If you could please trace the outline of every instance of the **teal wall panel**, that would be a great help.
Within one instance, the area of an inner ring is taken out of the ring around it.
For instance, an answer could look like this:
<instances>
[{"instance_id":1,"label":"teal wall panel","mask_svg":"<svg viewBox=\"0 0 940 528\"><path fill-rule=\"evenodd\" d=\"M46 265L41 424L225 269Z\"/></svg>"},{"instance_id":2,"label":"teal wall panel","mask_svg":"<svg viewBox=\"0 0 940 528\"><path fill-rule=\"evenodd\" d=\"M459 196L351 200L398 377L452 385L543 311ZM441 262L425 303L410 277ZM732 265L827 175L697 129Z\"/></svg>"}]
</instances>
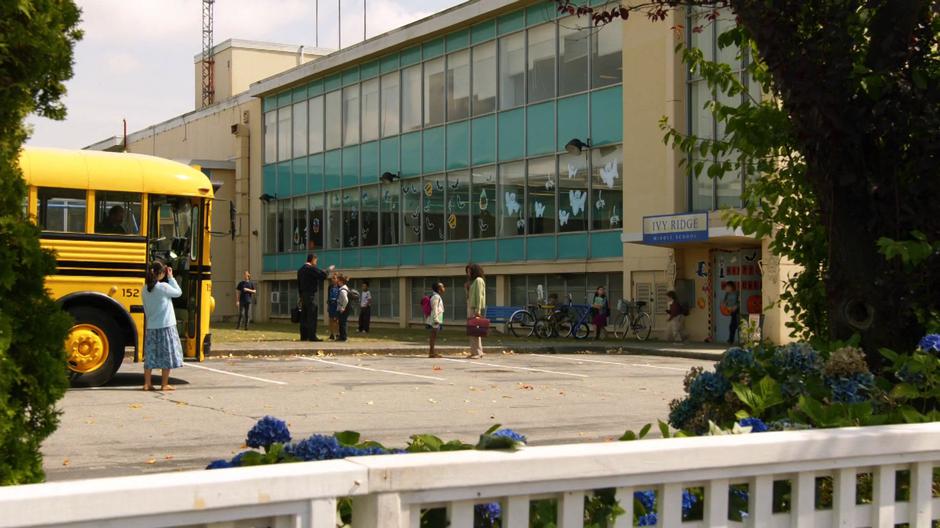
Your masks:
<instances>
[{"instance_id":1,"label":"teal wall panel","mask_svg":"<svg viewBox=\"0 0 940 528\"><path fill-rule=\"evenodd\" d=\"M498 261L503 262L521 261L524 260L525 253L524 246L524 241L523 237L515 237L517 238L502 239L498 240Z\"/></svg>"},{"instance_id":2,"label":"teal wall panel","mask_svg":"<svg viewBox=\"0 0 940 528\"><path fill-rule=\"evenodd\" d=\"M528 26L532 26L538 24L554 20L557 12L556 4L552 2L543 2L529 7L526 11L526 21Z\"/></svg>"},{"instance_id":3,"label":"teal wall panel","mask_svg":"<svg viewBox=\"0 0 940 528\"><path fill-rule=\"evenodd\" d=\"M435 127L437 128L425 129L422 134L423 148L423 169L424 173L438 172L444 170L445 140L444 127Z\"/></svg>"},{"instance_id":4,"label":"teal wall panel","mask_svg":"<svg viewBox=\"0 0 940 528\"><path fill-rule=\"evenodd\" d=\"M342 72L342 82L343 86L347 86L355 83L359 81L359 67L353 67Z\"/></svg>"},{"instance_id":5,"label":"teal wall panel","mask_svg":"<svg viewBox=\"0 0 940 528\"><path fill-rule=\"evenodd\" d=\"M446 262L449 264L470 262L470 247L468 242L448 242L446 245Z\"/></svg>"},{"instance_id":6,"label":"teal wall panel","mask_svg":"<svg viewBox=\"0 0 940 528\"><path fill-rule=\"evenodd\" d=\"M374 268L378 266L378 248L364 248L360 250L360 267L365 268Z\"/></svg>"},{"instance_id":7,"label":"teal wall panel","mask_svg":"<svg viewBox=\"0 0 940 528\"><path fill-rule=\"evenodd\" d=\"M446 135L447 146L446 161L446 166L448 170L453 170L465 168L469 166L469 121L461 121L447 126Z\"/></svg>"},{"instance_id":8,"label":"teal wall panel","mask_svg":"<svg viewBox=\"0 0 940 528\"><path fill-rule=\"evenodd\" d=\"M525 150L525 111L522 107L514 110L498 113L498 132L499 136L498 153L498 160L503 161L523 158Z\"/></svg>"},{"instance_id":9,"label":"teal wall panel","mask_svg":"<svg viewBox=\"0 0 940 528\"><path fill-rule=\"evenodd\" d=\"M308 97L312 97L323 93L323 80L321 79L313 82L308 85Z\"/></svg>"},{"instance_id":10,"label":"teal wall panel","mask_svg":"<svg viewBox=\"0 0 940 528\"><path fill-rule=\"evenodd\" d=\"M389 72L396 71L399 67L399 54L395 53L381 58L380 63L380 73L384 74Z\"/></svg>"},{"instance_id":11,"label":"teal wall panel","mask_svg":"<svg viewBox=\"0 0 940 528\"><path fill-rule=\"evenodd\" d=\"M282 271L294 271L300 268L305 263L306 255L305 251L282 256L279 262L282 269Z\"/></svg>"},{"instance_id":12,"label":"teal wall panel","mask_svg":"<svg viewBox=\"0 0 940 528\"><path fill-rule=\"evenodd\" d=\"M376 266L381 267L394 267L400 265L400 248L396 245L391 247L380 247L378 250L378 260Z\"/></svg>"},{"instance_id":13,"label":"teal wall panel","mask_svg":"<svg viewBox=\"0 0 940 528\"><path fill-rule=\"evenodd\" d=\"M473 26L471 29L471 44L478 44L495 38L496 34L496 24L495 20L489 20Z\"/></svg>"},{"instance_id":14,"label":"teal wall panel","mask_svg":"<svg viewBox=\"0 0 940 528\"><path fill-rule=\"evenodd\" d=\"M622 232L619 229L614 231L600 232L592 232L590 236L590 253L592 258L618 257L622 257L623 253L623 244L620 237Z\"/></svg>"},{"instance_id":15,"label":"teal wall panel","mask_svg":"<svg viewBox=\"0 0 940 528\"><path fill-rule=\"evenodd\" d=\"M469 44L469 30L466 29L454 32L447 35L445 41L445 48L448 53L466 48Z\"/></svg>"},{"instance_id":16,"label":"teal wall panel","mask_svg":"<svg viewBox=\"0 0 940 528\"><path fill-rule=\"evenodd\" d=\"M324 80L324 92L332 91L342 87L342 74L338 73L327 77Z\"/></svg>"},{"instance_id":17,"label":"teal wall panel","mask_svg":"<svg viewBox=\"0 0 940 528\"><path fill-rule=\"evenodd\" d=\"M266 112L273 110L277 108L277 96L268 96L263 98L263 111Z\"/></svg>"},{"instance_id":18,"label":"teal wall panel","mask_svg":"<svg viewBox=\"0 0 940 528\"><path fill-rule=\"evenodd\" d=\"M378 75L380 70L379 61L373 61L368 63L367 63L360 66L360 76L362 80L366 80Z\"/></svg>"},{"instance_id":19,"label":"teal wall panel","mask_svg":"<svg viewBox=\"0 0 940 528\"><path fill-rule=\"evenodd\" d=\"M291 194L295 196L303 195L308 192L307 185L307 157L299 158L292 161L292 173Z\"/></svg>"},{"instance_id":20,"label":"teal wall panel","mask_svg":"<svg viewBox=\"0 0 940 528\"><path fill-rule=\"evenodd\" d=\"M496 239L491 239L489 240L478 240L471 242L471 251L470 260L474 262L495 262L497 253L496 248Z\"/></svg>"},{"instance_id":21,"label":"teal wall panel","mask_svg":"<svg viewBox=\"0 0 940 528\"><path fill-rule=\"evenodd\" d=\"M439 38L424 43L422 46L422 54L423 60L426 60L440 56L444 53L444 38Z\"/></svg>"},{"instance_id":22,"label":"teal wall panel","mask_svg":"<svg viewBox=\"0 0 940 528\"><path fill-rule=\"evenodd\" d=\"M555 102L551 102L529 106L527 110L527 155L531 156L534 155L546 154L555 152Z\"/></svg>"},{"instance_id":23,"label":"teal wall panel","mask_svg":"<svg viewBox=\"0 0 940 528\"><path fill-rule=\"evenodd\" d=\"M325 165L324 169L325 185L325 190L332 190L340 188L342 183L342 150L333 150L325 153Z\"/></svg>"},{"instance_id":24,"label":"teal wall panel","mask_svg":"<svg viewBox=\"0 0 940 528\"><path fill-rule=\"evenodd\" d=\"M590 137L589 125L588 96L583 94L558 100L557 107L558 116L557 125L557 151L563 151L567 143L572 139L576 138L585 141Z\"/></svg>"},{"instance_id":25,"label":"teal wall panel","mask_svg":"<svg viewBox=\"0 0 940 528\"><path fill-rule=\"evenodd\" d=\"M379 174L386 172L397 173L400 171L399 162L399 135L381 140Z\"/></svg>"},{"instance_id":26,"label":"teal wall panel","mask_svg":"<svg viewBox=\"0 0 940 528\"><path fill-rule=\"evenodd\" d=\"M277 255L263 255L262 260L262 271L268 273L272 273L277 271Z\"/></svg>"},{"instance_id":27,"label":"teal wall panel","mask_svg":"<svg viewBox=\"0 0 940 528\"><path fill-rule=\"evenodd\" d=\"M400 66L403 68L410 65L418 63L421 61L421 46L416 46L400 51Z\"/></svg>"},{"instance_id":28,"label":"teal wall panel","mask_svg":"<svg viewBox=\"0 0 940 528\"><path fill-rule=\"evenodd\" d=\"M360 265L360 249L343 249L341 252L341 267L346 269L353 268L358 268Z\"/></svg>"},{"instance_id":29,"label":"teal wall panel","mask_svg":"<svg viewBox=\"0 0 940 528\"><path fill-rule=\"evenodd\" d=\"M422 251L423 255L422 262L425 265L437 265L445 263L444 244L442 243L427 243L422 245Z\"/></svg>"},{"instance_id":30,"label":"teal wall panel","mask_svg":"<svg viewBox=\"0 0 940 528\"><path fill-rule=\"evenodd\" d=\"M282 93L278 95L278 100L277 104L279 108L280 107L289 106L292 102L292 96L290 91Z\"/></svg>"},{"instance_id":31,"label":"teal wall panel","mask_svg":"<svg viewBox=\"0 0 940 528\"><path fill-rule=\"evenodd\" d=\"M525 28L525 13L523 10L519 10L501 17L497 19L497 30L499 35L502 35Z\"/></svg>"},{"instance_id":32,"label":"teal wall panel","mask_svg":"<svg viewBox=\"0 0 940 528\"><path fill-rule=\"evenodd\" d=\"M471 123L471 162L475 165L493 163L496 161L496 118L492 115L475 119Z\"/></svg>"},{"instance_id":33,"label":"teal wall panel","mask_svg":"<svg viewBox=\"0 0 940 528\"><path fill-rule=\"evenodd\" d=\"M401 176L404 177L420 175L422 171L421 138L421 132L414 132L401 136Z\"/></svg>"},{"instance_id":34,"label":"teal wall panel","mask_svg":"<svg viewBox=\"0 0 940 528\"><path fill-rule=\"evenodd\" d=\"M322 269L328 268L330 265L341 266L341 252L338 250L332 250L328 251L317 251L318 259L318 266Z\"/></svg>"},{"instance_id":35,"label":"teal wall panel","mask_svg":"<svg viewBox=\"0 0 940 528\"><path fill-rule=\"evenodd\" d=\"M360 145L361 165L361 175L360 179L363 184L378 182L381 173L379 170L379 143L375 141Z\"/></svg>"},{"instance_id":36,"label":"teal wall panel","mask_svg":"<svg viewBox=\"0 0 940 528\"><path fill-rule=\"evenodd\" d=\"M323 154L318 154L308 157L308 169L307 188L308 192L321 192L324 187Z\"/></svg>"},{"instance_id":37,"label":"teal wall panel","mask_svg":"<svg viewBox=\"0 0 940 528\"><path fill-rule=\"evenodd\" d=\"M282 162L277 165L277 193L278 198L285 198L291 196L291 161Z\"/></svg>"},{"instance_id":38,"label":"teal wall panel","mask_svg":"<svg viewBox=\"0 0 940 528\"><path fill-rule=\"evenodd\" d=\"M558 236L558 259L586 259L588 255L588 237L586 233L575 233L573 234L563 234Z\"/></svg>"},{"instance_id":39,"label":"teal wall panel","mask_svg":"<svg viewBox=\"0 0 940 528\"><path fill-rule=\"evenodd\" d=\"M553 234L548 236L531 236L527 237L526 260L553 260L556 258L555 237Z\"/></svg>"},{"instance_id":40,"label":"teal wall panel","mask_svg":"<svg viewBox=\"0 0 940 528\"><path fill-rule=\"evenodd\" d=\"M266 194L273 195L277 194L277 169L275 164L268 164L263 166L262 176L263 174L262 189L262 194Z\"/></svg>"},{"instance_id":41,"label":"teal wall panel","mask_svg":"<svg viewBox=\"0 0 940 528\"><path fill-rule=\"evenodd\" d=\"M358 185L359 181L359 173L360 169L359 162L359 146L353 146L342 149L342 183L343 187L348 187Z\"/></svg>"},{"instance_id":42,"label":"teal wall panel","mask_svg":"<svg viewBox=\"0 0 940 528\"><path fill-rule=\"evenodd\" d=\"M307 99L307 89L306 85L301 87L295 88L292 92L292 102L295 103L301 102Z\"/></svg>"},{"instance_id":43,"label":"teal wall panel","mask_svg":"<svg viewBox=\"0 0 940 528\"><path fill-rule=\"evenodd\" d=\"M421 264L421 245L402 245L400 248L400 263L404 266L417 266Z\"/></svg>"},{"instance_id":44,"label":"teal wall panel","mask_svg":"<svg viewBox=\"0 0 940 528\"><path fill-rule=\"evenodd\" d=\"M623 114L622 109L622 86L617 86L591 93L591 135L592 145L599 145L622 142L622 137Z\"/></svg>"}]
</instances>

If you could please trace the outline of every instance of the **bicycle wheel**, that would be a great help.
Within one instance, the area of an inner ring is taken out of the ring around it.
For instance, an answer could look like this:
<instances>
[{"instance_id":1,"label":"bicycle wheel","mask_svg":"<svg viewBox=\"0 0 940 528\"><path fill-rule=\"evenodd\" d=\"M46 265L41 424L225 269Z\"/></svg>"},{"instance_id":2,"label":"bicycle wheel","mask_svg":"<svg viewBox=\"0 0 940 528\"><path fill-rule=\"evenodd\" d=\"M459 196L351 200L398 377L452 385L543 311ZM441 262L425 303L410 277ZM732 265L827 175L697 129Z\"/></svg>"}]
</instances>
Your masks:
<instances>
[{"instance_id":1,"label":"bicycle wheel","mask_svg":"<svg viewBox=\"0 0 940 528\"><path fill-rule=\"evenodd\" d=\"M614 326L613 330L614 336L618 339L624 339L628 334L629 323L629 319L625 314L621 314L618 319Z\"/></svg>"},{"instance_id":2,"label":"bicycle wheel","mask_svg":"<svg viewBox=\"0 0 940 528\"><path fill-rule=\"evenodd\" d=\"M535 331L536 325L536 320L533 314L526 310L518 310L511 315L508 323L509 331L516 337L531 337Z\"/></svg>"},{"instance_id":3,"label":"bicycle wheel","mask_svg":"<svg viewBox=\"0 0 940 528\"><path fill-rule=\"evenodd\" d=\"M590 335L590 326L586 323L580 323L574 328L573 332L573 336L577 339L582 340L586 338Z\"/></svg>"},{"instance_id":4,"label":"bicycle wheel","mask_svg":"<svg viewBox=\"0 0 940 528\"><path fill-rule=\"evenodd\" d=\"M637 316L632 325L632 329L638 340L643 341L649 337L652 329L652 321L649 315L646 313L641 312Z\"/></svg>"},{"instance_id":5,"label":"bicycle wheel","mask_svg":"<svg viewBox=\"0 0 940 528\"><path fill-rule=\"evenodd\" d=\"M545 320L541 320L536 323L535 334L540 338L548 338L552 337L552 326L549 321Z\"/></svg>"}]
</instances>

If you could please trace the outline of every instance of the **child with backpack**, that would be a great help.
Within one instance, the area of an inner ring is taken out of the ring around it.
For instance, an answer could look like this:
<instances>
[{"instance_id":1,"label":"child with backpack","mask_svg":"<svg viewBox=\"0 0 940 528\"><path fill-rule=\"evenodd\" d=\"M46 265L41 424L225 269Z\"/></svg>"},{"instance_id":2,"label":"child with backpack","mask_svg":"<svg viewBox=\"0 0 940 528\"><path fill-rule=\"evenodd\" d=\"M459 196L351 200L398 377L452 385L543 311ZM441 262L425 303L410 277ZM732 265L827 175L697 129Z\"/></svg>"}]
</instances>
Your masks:
<instances>
[{"instance_id":1,"label":"child with backpack","mask_svg":"<svg viewBox=\"0 0 940 528\"><path fill-rule=\"evenodd\" d=\"M425 322L426 326L430 332L429 343L429 358L438 358L443 357L435 351L435 346L437 334L442 330L443 322L444 306L442 296L445 290L444 284L438 282L433 285L431 294L425 296L422 300L422 310L425 317Z\"/></svg>"},{"instance_id":2,"label":"child with backpack","mask_svg":"<svg viewBox=\"0 0 940 528\"><path fill-rule=\"evenodd\" d=\"M684 317L689 313L688 308L678 301L677 295L675 291L670 291L666 293L669 300L667 308L667 339L672 340L677 343L682 343L685 339L683 329Z\"/></svg>"},{"instance_id":3,"label":"child with backpack","mask_svg":"<svg viewBox=\"0 0 940 528\"><path fill-rule=\"evenodd\" d=\"M352 308L350 290L347 284L348 280L346 276L338 273L337 278L338 291L336 304L338 324L338 331L339 335L336 341L343 342L347 341L348 320L350 313L351 306Z\"/></svg>"},{"instance_id":4,"label":"child with backpack","mask_svg":"<svg viewBox=\"0 0 940 528\"><path fill-rule=\"evenodd\" d=\"M335 340L339 330L337 304L339 293L339 285L337 279L338 274L336 272L330 276L330 287L328 293L328 303L329 329L330 333L329 340Z\"/></svg>"}]
</instances>

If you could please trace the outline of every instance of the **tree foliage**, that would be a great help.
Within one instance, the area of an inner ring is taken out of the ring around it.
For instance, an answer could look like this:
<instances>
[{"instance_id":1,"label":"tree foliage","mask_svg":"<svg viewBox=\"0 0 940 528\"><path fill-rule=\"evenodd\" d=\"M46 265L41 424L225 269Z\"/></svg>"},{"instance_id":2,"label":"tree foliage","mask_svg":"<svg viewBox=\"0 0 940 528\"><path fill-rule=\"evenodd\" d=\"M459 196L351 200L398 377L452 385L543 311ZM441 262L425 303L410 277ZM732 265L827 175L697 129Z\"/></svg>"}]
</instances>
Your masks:
<instances>
[{"instance_id":1,"label":"tree foliage","mask_svg":"<svg viewBox=\"0 0 940 528\"><path fill-rule=\"evenodd\" d=\"M687 11L702 15L691 19L692 33L715 18L720 8L730 8L738 26L720 36L719 46L737 45L749 58L748 74L762 83L766 97L731 107L714 101L707 104L728 134L717 140L687 137L680 131L670 131L666 138L688 154L697 149L722 161L707 168L708 176L718 177L729 171L743 171L749 178L744 195L747 205L743 215L732 215L732 223L757 236L773 235L773 252L802 266L804 271L792 280L784 300L797 319L796 332L827 340L847 339L857 333L873 367L882 361L878 349L911 350L940 312L940 220L936 204L940 191L940 3L936 0L783 0L771 3L757 0L655 0L638 4L580 8L566 0L556 0L560 11L589 17L596 26L640 11L653 20L674 20L677 29L685 25ZM707 61L695 49L682 49L685 62L719 92L741 94L741 81L725 66Z\"/></svg>"},{"instance_id":2,"label":"tree foliage","mask_svg":"<svg viewBox=\"0 0 940 528\"><path fill-rule=\"evenodd\" d=\"M72 76L73 46L81 37L78 26L80 11L71 0L14 0L0 3L0 454L0 485L16 484L41 481L43 477L40 443L56 428L58 417L55 405L67 389L63 343L70 324L69 319L49 297L44 288L44 277L54 271L55 257L40 248L37 229L23 213L26 190L17 161L22 146L29 134L23 120L31 113L54 119L63 119L66 112L61 100L65 90L63 82Z\"/></svg>"}]
</instances>

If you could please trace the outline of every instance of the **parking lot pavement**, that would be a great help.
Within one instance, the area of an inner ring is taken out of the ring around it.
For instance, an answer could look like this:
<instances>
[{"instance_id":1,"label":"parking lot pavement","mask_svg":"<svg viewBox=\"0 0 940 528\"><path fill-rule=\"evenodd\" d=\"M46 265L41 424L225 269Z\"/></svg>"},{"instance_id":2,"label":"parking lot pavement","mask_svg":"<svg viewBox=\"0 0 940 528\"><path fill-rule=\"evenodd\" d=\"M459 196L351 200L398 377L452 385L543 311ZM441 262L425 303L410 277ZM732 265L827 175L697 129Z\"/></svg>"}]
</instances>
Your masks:
<instances>
[{"instance_id":1,"label":"parking lot pavement","mask_svg":"<svg viewBox=\"0 0 940 528\"><path fill-rule=\"evenodd\" d=\"M414 356L298 356L218 359L188 364L173 373L174 393L142 392L142 366L126 362L110 385L96 389L71 389L61 403L63 414L58 431L43 445L48 481L203 468L212 459L230 457L244 448L245 433L260 416L271 415L287 420L295 438L350 429L390 446L404 446L412 433L427 433L474 442L479 434L496 422L527 435L531 444L541 444L612 440L629 430L668 416L668 402L682 394L682 380L690 367L711 365L708 361L663 357L548 354L488 354L482 361L453 357L438 359Z\"/></svg>"}]
</instances>

